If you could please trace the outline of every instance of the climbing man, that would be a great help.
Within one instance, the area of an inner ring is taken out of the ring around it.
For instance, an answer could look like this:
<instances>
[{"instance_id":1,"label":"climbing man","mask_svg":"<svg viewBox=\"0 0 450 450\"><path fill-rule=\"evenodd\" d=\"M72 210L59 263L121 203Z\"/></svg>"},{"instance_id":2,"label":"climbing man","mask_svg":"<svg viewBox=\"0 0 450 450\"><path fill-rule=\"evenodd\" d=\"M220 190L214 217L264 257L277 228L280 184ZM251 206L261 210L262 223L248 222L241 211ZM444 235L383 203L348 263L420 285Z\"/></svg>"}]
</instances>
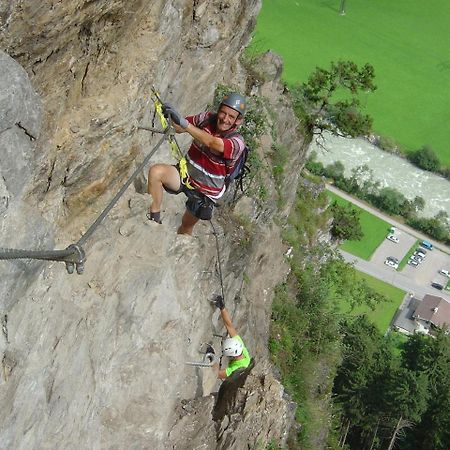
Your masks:
<instances>
[{"instance_id":1,"label":"climbing man","mask_svg":"<svg viewBox=\"0 0 450 450\"><path fill-rule=\"evenodd\" d=\"M219 106L217 113L205 112L192 116L183 117L173 106L167 103L163 105L164 114L171 117L176 133L187 133L191 135L193 140L186 156L187 174L181 174L180 165L157 164L150 167L148 178L148 192L152 196L152 200L147 217L151 220L162 224L160 213L163 194L163 190L176 195L182 192L187 196L186 209L177 233L191 235L195 224L200 220L211 220L212 214L215 202L223 195L226 189L226 177L232 170L245 148L244 140L237 130L242 123L246 108L246 100L242 95L233 92L225 96Z\"/></svg>"},{"instance_id":2,"label":"climbing man","mask_svg":"<svg viewBox=\"0 0 450 450\"><path fill-rule=\"evenodd\" d=\"M247 349L242 339L238 334L232 323L229 313L225 308L224 300L222 296L217 296L213 302L220 310L221 316L228 333L229 337L223 340L222 347L222 354L230 359L226 369L221 369L218 363L213 366L213 368L216 372L219 379L225 379L238 369L243 368L247 368L250 364L251 358Z\"/></svg>"}]
</instances>

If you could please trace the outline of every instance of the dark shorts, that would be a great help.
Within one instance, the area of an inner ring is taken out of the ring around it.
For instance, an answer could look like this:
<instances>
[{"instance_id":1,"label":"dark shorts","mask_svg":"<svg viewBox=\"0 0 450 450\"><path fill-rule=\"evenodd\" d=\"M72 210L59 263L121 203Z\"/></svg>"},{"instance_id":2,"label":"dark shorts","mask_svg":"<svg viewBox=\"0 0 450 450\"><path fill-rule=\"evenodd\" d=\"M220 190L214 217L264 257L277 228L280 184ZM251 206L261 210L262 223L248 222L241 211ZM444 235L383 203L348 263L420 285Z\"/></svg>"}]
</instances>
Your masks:
<instances>
[{"instance_id":1,"label":"dark shorts","mask_svg":"<svg viewBox=\"0 0 450 450\"><path fill-rule=\"evenodd\" d=\"M212 217L213 211L215 204L211 199L195 190L189 189L182 183L180 177L180 187L177 192L163 186L166 192L173 195L177 195L181 193L185 194L187 198L186 204L186 208L190 213L196 217L201 220L210 220ZM178 165L173 166L179 171Z\"/></svg>"}]
</instances>

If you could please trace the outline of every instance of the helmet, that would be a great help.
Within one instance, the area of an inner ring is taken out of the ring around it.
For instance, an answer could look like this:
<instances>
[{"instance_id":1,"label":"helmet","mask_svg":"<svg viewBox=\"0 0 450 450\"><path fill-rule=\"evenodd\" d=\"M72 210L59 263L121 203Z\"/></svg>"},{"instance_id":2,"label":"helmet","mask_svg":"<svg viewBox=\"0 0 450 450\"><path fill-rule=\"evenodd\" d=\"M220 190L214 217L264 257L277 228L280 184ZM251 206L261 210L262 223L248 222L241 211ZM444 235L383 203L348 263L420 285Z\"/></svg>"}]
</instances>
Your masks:
<instances>
[{"instance_id":1,"label":"helmet","mask_svg":"<svg viewBox=\"0 0 450 450\"><path fill-rule=\"evenodd\" d=\"M235 92L232 92L226 95L225 95L221 103L221 105L225 105L235 110L241 114L242 115L246 114L245 113L246 107L246 101L245 97L240 94Z\"/></svg>"},{"instance_id":2,"label":"helmet","mask_svg":"<svg viewBox=\"0 0 450 450\"><path fill-rule=\"evenodd\" d=\"M234 338L229 338L225 339L222 345L222 352L224 356L231 357L236 357L241 355L243 350L243 345L238 339Z\"/></svg>"}]
</instances>

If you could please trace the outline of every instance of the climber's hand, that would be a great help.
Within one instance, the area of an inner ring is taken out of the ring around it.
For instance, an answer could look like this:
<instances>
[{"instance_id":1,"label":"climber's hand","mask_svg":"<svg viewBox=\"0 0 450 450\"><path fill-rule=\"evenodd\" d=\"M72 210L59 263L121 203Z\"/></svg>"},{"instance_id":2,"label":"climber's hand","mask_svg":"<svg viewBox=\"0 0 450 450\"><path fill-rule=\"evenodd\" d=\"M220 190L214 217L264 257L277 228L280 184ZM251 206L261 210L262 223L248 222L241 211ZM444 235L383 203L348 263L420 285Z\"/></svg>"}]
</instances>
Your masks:
<instances>
[{"instance_id":1,"label":"climber's hand","mask_svg":"<svg viewBox=\"0 0 450 450\"><path fill-rule=\"evenodd\" d=\"M225 303L223 298L221 295L217 295L213 300L214 305L221 310L223 310L225 307Z\"/></svg>"},{"instance_id":2,"label":"climber's hand","mask_svg":"<svg viewBox=\"0 0 450 450\"><path fill-rule=\"evenodd\" d=\"M162 107L162 110L165 117L170 117L175 124L180 126L184 129L186 129L187 128L189 124L187 120L176 110L174 106L169 103L164 103Z\"/></svg>"}]
</instances>

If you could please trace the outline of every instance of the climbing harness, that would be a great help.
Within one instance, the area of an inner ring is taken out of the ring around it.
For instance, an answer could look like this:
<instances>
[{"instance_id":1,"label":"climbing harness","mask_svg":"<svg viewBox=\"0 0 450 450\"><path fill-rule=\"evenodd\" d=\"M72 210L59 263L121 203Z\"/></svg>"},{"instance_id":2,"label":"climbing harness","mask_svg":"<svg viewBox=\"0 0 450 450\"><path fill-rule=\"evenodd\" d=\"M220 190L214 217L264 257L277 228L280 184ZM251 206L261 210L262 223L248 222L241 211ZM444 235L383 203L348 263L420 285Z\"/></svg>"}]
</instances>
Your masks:
<instances>
[{"instance_id":1,"label":"climbing harness","mask_svg":"<svg viewBox=\"0 0 450 450\"><path fill-rule=\"evenodd\" d=\"M179 146L175 136L171 122L170 116L166 118L163 111L163 103L158 92L154 86L152 86L152 92L153 100L155 108L155 112L159 119L164 131L169 130L168 135L168 142L171 148L173 157L178 160L178 165L182 184L191 190L196 189L189 183L188 179L189 179L187 167L187 161Z\"/></svg>"},{"instance_id":2,"label":"climbing harness","mask_svg":"<svg viewBox=\"0 0 450 450\"><path fill-rule=\"evenodd\" d=\"M150 159L168 137L170 130L170 126L162 132L163 136L154 148L150 152L106 207L89 228L75 244L71 244L65 250L29 250L4 248L0 247L0 260L27 259L58 261L64 262L68 273L72 274L75 268L78 275L84 273L84 266L86 258L84 250L82 246L84 245L127 189L148 163Z\"/></svg>"}]
</instances>

